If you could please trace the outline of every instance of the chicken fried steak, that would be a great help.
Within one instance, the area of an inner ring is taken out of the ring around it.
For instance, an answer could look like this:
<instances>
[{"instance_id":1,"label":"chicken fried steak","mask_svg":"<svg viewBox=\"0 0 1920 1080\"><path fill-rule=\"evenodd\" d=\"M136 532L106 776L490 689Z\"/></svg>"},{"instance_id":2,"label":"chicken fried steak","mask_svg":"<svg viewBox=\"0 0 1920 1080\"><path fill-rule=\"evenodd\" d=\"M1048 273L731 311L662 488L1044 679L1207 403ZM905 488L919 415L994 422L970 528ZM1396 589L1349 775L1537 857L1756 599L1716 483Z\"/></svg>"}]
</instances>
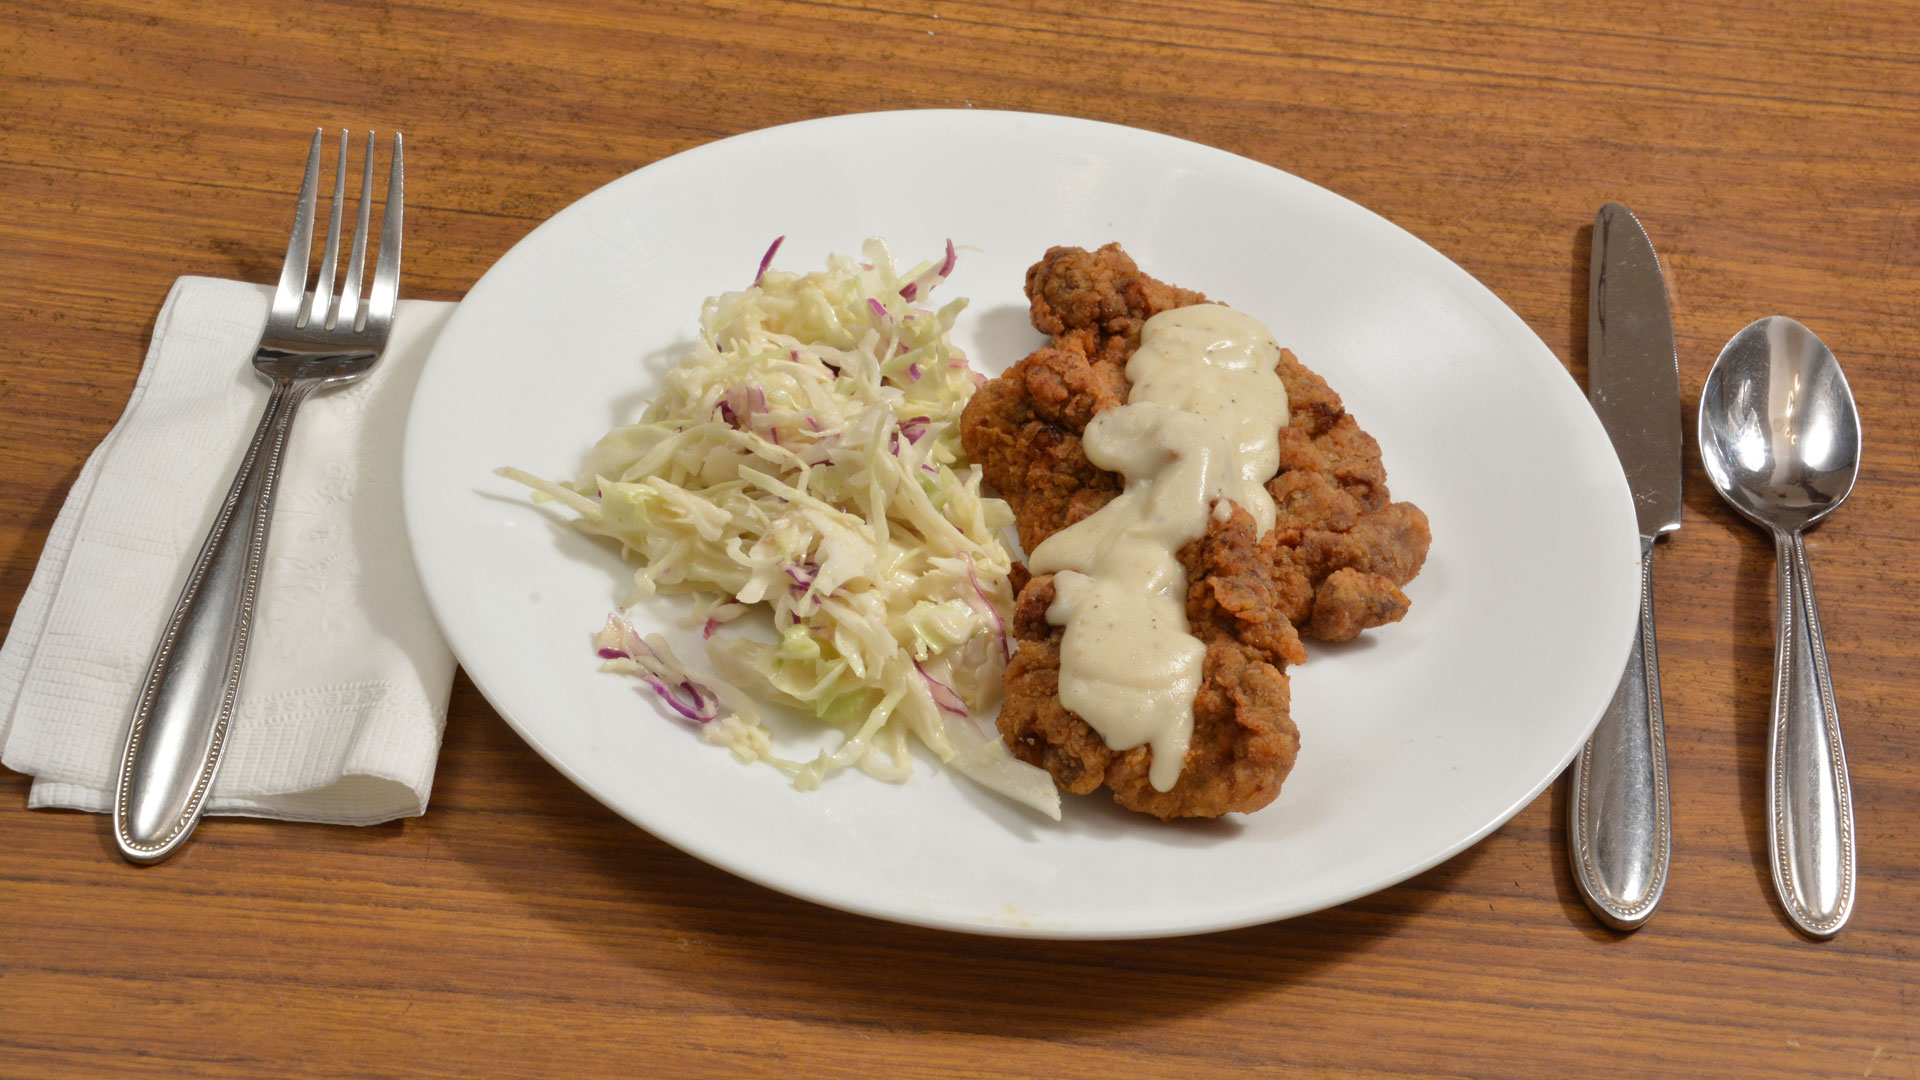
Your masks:
<instances>
[{"instance_id":1,"label":"chicken fried steak","mask_svg":"<svg viewBox=\"0 0 1920 1080\"><path fill-rule=\"evenodd\" d=\"M1178 781L1165 792L1148 782L1152 751L1145 745L1119 751L1059 701L1061 629L1046 621L1055 593L1052 574L1036 576L1019 589L1013 630L1019 649L1007 668L999 730L1015 756L1046 769L1065 790L1087 794L1104 783L1122 806L1164 818L1256 811L1273 800L1294 763L1300 739L1289 713L1287 666L1307 659L1300 636L1339 642L1405 616L1409 602L1400 588L1418 574L1431 540L1425 515L1410 503L1391 502L1377 443L1358 426L1326 382L1283 349L1276 371L1288 394L1288 423L1279 431L1280 471L1265 485L1277 508L1276 525L1263 536L1244 509L1210 519L1206 534L1177 551L1189 583L1186 608L1191 633L1205 648L1201 682L1193 703L1193 732ZM1020 541L1030 553L1047 537L1087 518L1122 493L1122 478L1089 462L1080 440L1093 415L1127 403L1130 386L1125 370L1148 318L1167 310L1206 303L1206 297L1147 277L1117 244L1098 249L1052 248L1026 275L1033 325L1053 340L977 391L961 419L964 448L1015 511Z\"/></svg>"}]
</instances>

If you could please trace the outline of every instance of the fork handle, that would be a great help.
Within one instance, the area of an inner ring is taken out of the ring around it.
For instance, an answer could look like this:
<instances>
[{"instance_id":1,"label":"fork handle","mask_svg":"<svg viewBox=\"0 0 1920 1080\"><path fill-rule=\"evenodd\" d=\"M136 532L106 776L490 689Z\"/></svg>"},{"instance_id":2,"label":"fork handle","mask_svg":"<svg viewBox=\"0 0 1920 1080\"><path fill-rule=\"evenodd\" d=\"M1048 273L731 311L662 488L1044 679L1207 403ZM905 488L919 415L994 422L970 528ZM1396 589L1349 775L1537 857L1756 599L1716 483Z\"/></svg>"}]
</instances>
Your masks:
<instances>
[{"instance_id":1,"label":"fork handle","mask_svg":"<svg viewBox=\"0 0 1920 1080\"><path fill-rule=\"evenodd\" d=\"M167 858L195 828L219 765L241 679L266 545L277 479L296 411L317 382L276 378L263 416L154 652L149 671L130 721L120 763L114 807L114 833L120 852L131 861L150 864Z\"/></svg>"}]
</instances>

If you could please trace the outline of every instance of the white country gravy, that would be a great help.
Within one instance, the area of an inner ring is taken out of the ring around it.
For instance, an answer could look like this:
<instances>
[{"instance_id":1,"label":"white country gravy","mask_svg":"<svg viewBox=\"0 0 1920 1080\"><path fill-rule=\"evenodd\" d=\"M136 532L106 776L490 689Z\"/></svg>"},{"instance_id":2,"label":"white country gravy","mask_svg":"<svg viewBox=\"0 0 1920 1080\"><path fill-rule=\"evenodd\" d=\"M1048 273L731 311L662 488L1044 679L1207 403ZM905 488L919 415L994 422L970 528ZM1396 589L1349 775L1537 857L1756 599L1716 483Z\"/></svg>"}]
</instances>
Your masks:
<instances>
[{"instance_id":1,"label":"white country gravy","mask_svg":"<svg viewBox=\"0 0 1920 1080\"><path fill-rule=\"evenodd\" d=\"M1288 415L1287 393L1276 373L1279 351L1270 331L1256 319L1220 305L1199 305L1166 311L1148 320L1125 372L1133 385L1127 404L1098 413L1087 426L1082 444L1090 462L1126 477L1124 492L1090 517L1047 538L1029 560L1034 573L1054 573L1055 600L1046 614L1051 624L1064 627L1059 678L1059 698L1118 751L1149 744L1153 752L1149 778L1155 790L1171 790L1179 776L1192 732L1194 698L1201 678L1205 647L1190 634L1185 612L1188 582L1175 552L1205 533L1210 509L1224 520L1229 499L1251 514L1262 534L1274 526L1275 506L1263 486L1278 468L1277 431Z\"/></svg>"}]
</instances>

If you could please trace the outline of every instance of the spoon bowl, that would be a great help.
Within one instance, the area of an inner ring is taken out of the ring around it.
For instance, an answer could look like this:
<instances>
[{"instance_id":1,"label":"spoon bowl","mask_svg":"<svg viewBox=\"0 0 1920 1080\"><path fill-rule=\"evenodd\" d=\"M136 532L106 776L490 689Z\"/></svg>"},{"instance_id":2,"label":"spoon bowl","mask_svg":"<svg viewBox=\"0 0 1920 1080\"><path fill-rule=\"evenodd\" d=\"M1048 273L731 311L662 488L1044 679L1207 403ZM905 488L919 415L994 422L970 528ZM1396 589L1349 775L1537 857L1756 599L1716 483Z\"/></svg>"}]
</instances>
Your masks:
<instances>
[{"instance_id":1,"label":"spoon bowl","mask_svg":"<svg viewBox=\"0 0 1920 1080\"><path fill-rule=\"evenodd\" d=\"M1789 919L1802 931L1819 939L1836 934L1848 919L1855 893L1856 837L1845 757L1803 532L1844 501L1857 479L1860 461L1860 423L1850 389L1832 352L1801 324L1779 316L1758 320L1735 335L1719 356L1705 383L1699 413L1699 438L1702 461L1717 491L1742 514L1772 532L1778 557L1779 599L1768 769L1769 854L1777 893Z\"/></svg>"},{"instance_id":2,"label":"spoon bowl","mask_svg":"<svg viewBox=\"0 0 1920 1080\"><path fill-rule=\"evenodd\" d=\"M1716 361L1703 389L1699 415L1701 456L1712 483L1736 510L1762 526L1792 531L1802 529L1830 513L1847 497L1857 478L1860 461L1860 423L1850 388L1833 353L1810 330L1791 318L1776 316L1757 320L1733 336Z\"/></svg>"}]
</instances>

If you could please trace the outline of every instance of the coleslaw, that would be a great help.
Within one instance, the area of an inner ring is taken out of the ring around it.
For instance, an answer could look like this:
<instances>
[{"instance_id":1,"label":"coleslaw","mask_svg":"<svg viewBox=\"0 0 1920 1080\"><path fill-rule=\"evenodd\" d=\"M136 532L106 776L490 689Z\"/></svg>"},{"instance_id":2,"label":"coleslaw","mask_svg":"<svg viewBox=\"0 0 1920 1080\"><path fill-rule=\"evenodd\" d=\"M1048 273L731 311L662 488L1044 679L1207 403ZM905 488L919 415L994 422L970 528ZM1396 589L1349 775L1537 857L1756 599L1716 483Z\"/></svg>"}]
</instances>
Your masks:
<instances>
[{"instance_id":1,"label":"coleslaw","mask_svg":"<svg viewBox=\"0 0 1920 1080\"><path fill-rule=\"evenodd\" d=\"M674 711L744 762L762 762L786 772L804 790L847 766L893 782L911 775L910 733L959 773L1058 819L1059 793L1045 771L1018 761L971 717L995 706L1012 646L1007 634L1012 558L999 534L1013 519L1004 501L982 495L980 469L963 462L957 422L981 381L948 337L966 299L930 308L928 298L954 269L956 249L901 274L883 241L871 238L858 256L832 255L823 270L802 274L772 268L780 239L769 248L750 287L705 301L698 342L671 370L639 421L601 437L574 483L555 483L509 467L497 471L574 511L583 530L615 540L637 564L629 607L660 594L690 594L717 681L694 678L659 635L641 635L618 613L595 638L605 669L638 676ZM778 755L753 696L805 711L845 737L804 762ZM719 630L757 605L771 611L775 642Z\"/></svg>"}]
</instances>

